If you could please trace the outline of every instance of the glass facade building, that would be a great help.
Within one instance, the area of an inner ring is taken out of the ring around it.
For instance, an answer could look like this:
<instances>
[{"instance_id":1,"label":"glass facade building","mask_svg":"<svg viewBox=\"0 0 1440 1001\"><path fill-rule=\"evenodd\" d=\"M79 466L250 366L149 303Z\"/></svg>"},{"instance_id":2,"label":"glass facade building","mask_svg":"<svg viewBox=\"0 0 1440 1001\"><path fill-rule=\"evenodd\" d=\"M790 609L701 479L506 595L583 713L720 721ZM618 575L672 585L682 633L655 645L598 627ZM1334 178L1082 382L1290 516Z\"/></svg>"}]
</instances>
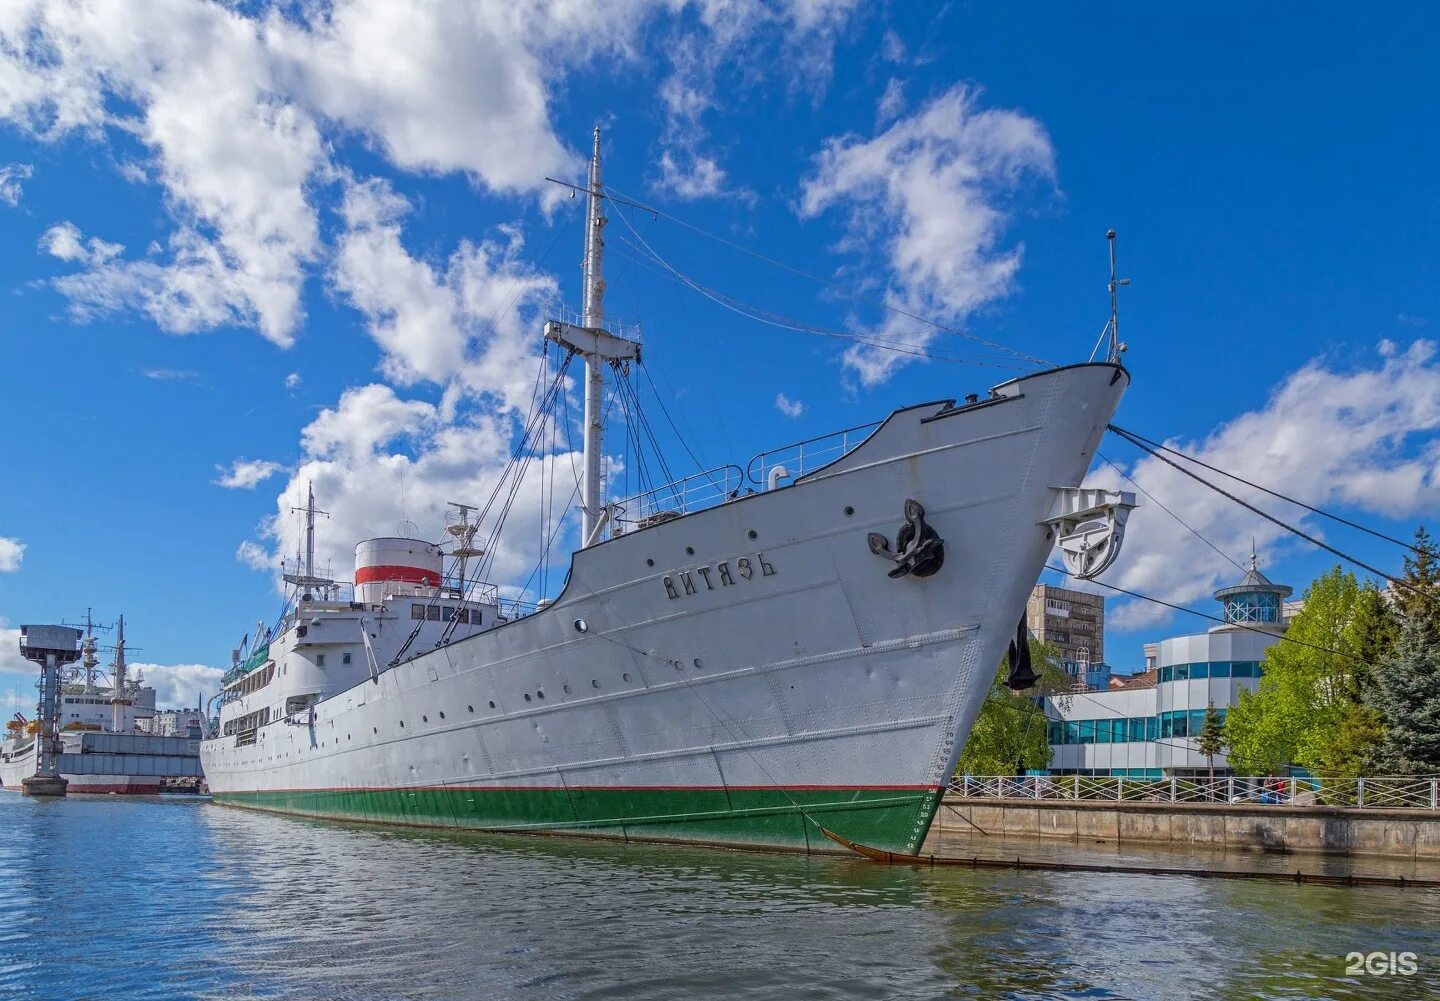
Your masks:
<instances>
[{"instance_id":1,"label":"glass facade building","mask_svg":"<svg viewBox=\"0 0 1440 1001\"><path fill-rule=\"evenodd\" d=\"M1214 594L1224 610L1224 623L1202 634L1175 637L1159 642L1152 670L1121 687L1072 693L1046 701L1052 773L1113 775L1153 778L1207 773L1212 764L1219 775L1228 771L1223 753L1210 762L1194 748L1195 738L1203 727L1208 707L1213 704L1222 723L1227 709L1237 703L1240 691L1256 689L1262 676L1265 651L1285 632L1284 599L1292 592L1288 586L1273 584L1260 573L1253 555L1249 571L1239 583Z\"/></svg>"}]
</instances>

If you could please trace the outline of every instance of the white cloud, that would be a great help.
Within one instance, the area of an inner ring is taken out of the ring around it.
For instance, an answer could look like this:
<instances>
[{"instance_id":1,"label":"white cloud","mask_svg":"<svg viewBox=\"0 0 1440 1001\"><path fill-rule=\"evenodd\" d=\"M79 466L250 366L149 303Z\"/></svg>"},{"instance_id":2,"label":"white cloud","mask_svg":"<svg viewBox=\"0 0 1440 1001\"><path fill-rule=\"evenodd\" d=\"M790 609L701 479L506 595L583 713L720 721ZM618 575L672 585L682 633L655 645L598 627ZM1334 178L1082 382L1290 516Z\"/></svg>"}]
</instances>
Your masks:
<instances>
[{"instance_id":1,"label":"white cloud","mask_svg":"<svg viewBox=\"0 0 1440 1001\"><path fill-rule=\"evenodd\" d=\"M0 201L12 207L17 206L21 198L23 182L33 176L33 168L31 164L17 163L5 165L0 165Z\"/></svg>"},{"instance_id":2,"label":"white cloud","mask_svg":"<svg viewBox=\"0 0 1440 1001\"><path fill-rule=\"evenodd\" d=\"M130 665L130 676L137 678L142 671L145 685L156 689L156 708L194 708L197 704L197 698L202 696L207 699L218 691L223 669L200 664L186 664L166 665L146 663L135 663Z\"/></svg>"},{"instance_id":3,"label":"white cloud","mask_svg":"<svg viewBox=\"0 0 1440 1001\"><path fill-rule=\"evenodd\" d=\"M293 390L299 387L302 382L302 376L297 372L291 372L285 377L284 384L286 389Z\"/></svg>"},{"instance_id":4,"label":"white cloud","mask_svg":"<svg viewBox=\"0 0 1440 1001\"><path fill-rule=\"evenodd\" d=\"M1167 444L1217 467L1320 507L1341 507L1396 519L1423 518L1440 506L1440 367L1434 341L1417 340L1406 349L1382 350L1379 366L1344 370L1317 359L1282 380L1264 406L1223 423L1199 441L1169 440ZM1241 572L1143 495L1128 524L1124 552L1104 581L1168 601L1203 607L1214 589L1235 582ZM1142 487L1241 564L1255 538L1263 565L1306 544L1153 458L1144 457L1127 470ZM1350 531L1204 470L1196 470L1229 491L1291 523L1306 525L1311 534L1345 536ZM1126 630L1170 619L1170 613L1148 602L1124 601L1107 618L1110 629ZM1089 479L1113 489L1135 489L1102 462ZM1103 446L1112 459L1131 447L1111 437ZM1399 552L1379 565L1399 571ZM1155 437L1154 430L1135 426L1135 432ZM1305 581L1287 581L1299 590Z\"/></svg>"},{"instance_id":5,"label":"white cloud","mask_svg":"<svg viewBox=\"0 0 1440 1001\"><path fill-rule=\"evenodd\" d=\"M350 578L355 543L371 536L395 534L402 519L414 522L420 538L443 539L447 501L485 503L509 458L514 421L481 411L448 418L441 406L399 398L389 386L374 384L345 391L337 405L322 412L302 433L302 460L276 501L276 513L263 522L259 539L242 544L236 557L256 569L274 569L281 555L295 552L298 528L290 508L303 506L311 483L319 505L331 514L317 534L318 561L342 579ZM563 451L533 463L513 505L495 560L495 582L522 582L539 558L542 477L553 481L556 498L553 511L557 518L574 489L578 456ZM573 524L560 535L551 556L552 563L568 559L575 530Z\"/></svg>"},{"instance_id":6,"label":"white cloud","mask_svg":"<svg viewBox=\"0 0 1440 1001\"><path fill-rule=\"evenodd\" d=\"M157 381L186 382L195 382L199 380L199 373L191 370L160 368L148 368L142 370L142 374L149 379Z\"/></svg>"},{"instance_id":7,"label":"white cloud","mask_svg":"<svg viewBox=\"0 0 1440 1001\"><path fill-rule=\"evenodd\" d=\"M37 667L21 657L19 651L20 630L10 626L6 617L0 616L0 684L13 683L14 679L5 677L5 675L27 675L33 683ZM30 705L33 710L34 698L30 696Z\"/></svg>"},{"instance_id":8,"label":"white cloud","mask_svg":"<svg viewBox=\"0 0 1440 1001\"><path fill-rule=\"evenodd\" d=\"M228 470L222 466L216 466L217 475L216 485L229 489L252 489L265 480L283 470L283 466L276 462L265 460L247 460L242 458L233 461Z\"/></svg>"},{"instance_id":9,"label":"white cloud","mask_svg":"<svg viewBox=\"0 0 1440 1001\"><path fill-rule=\"evenodd\" d=\"M655 183L657 187L682 200L692 200L719 195L725 192L726 173L714 159L688 150L665 150L662 154L659 163L660 174Z\"/></svg>"},{"instance_id":10,"label":"white cloud","mask_svg":"<svg viewBox=\"0 0 1440 1001\"><path fill-rule=\"evenodd\" d=\"M904 84L899 79L891 78L877 103L876 120L877 127L881 127L897 118L903 110L905 105Z\"/></svg>"},{"instance_id":11,"label":"white cloud","mask_svg":"<svg viewBox=\"0 0 1440 1001\"><path fill-rule=\"evenodd\" d=\"M803 402L796 400L792 400L783 392L778 394L775 400L775 405L778 410L787 417L798 418L804 414L806 408Z\"/></svg>"},{"instance_id":12,"label":"white cloud","mask_svg":"<svg viewBox=\"0 0 1440 1001\"><path fill-rule=\"evenodd\" d=\"M126 257L71 243L58 245L79 270L53 282L79 322L116 312L139 312L168 332L183 334L231 324L255 329L277 345L289 346L304 319L301 298L305 281L331 258L322 236L322 207L337 184L353 185L332 158L335 147L357 137L402 172L463 174L484 190L556 202L563 194L543 177L575 175L581 160L554 132L553 97L578 70L652 64L658 50L671 67L673 113L693 117L714 104L715 67L724 66L751 88L768 75L823 87L837 33L849 22L857 0L780 0L759 5L726 0L627 0L601 5L561 0L523 4L476 4L467 0L332 0L324 3L121 0L87 4L56 0L11 0L0 9L0 118L46 142L73 137L103 143L120 133L143 147L141 157L119 152L114 161L124 178L162 187L172 228L149 255ZM699 196L724 180L720 165L691 145L674 153L684 187ZM432 344L433 351L397 352L394 358L418 378L432 378L421 366L448 352ZM446 278L454 281L471 263L451 261ZM750 58L758 48L786 58Z\"/></svg>"},{"instance_id":13,"label":"white cloud","mask_svg":"<svg viewBox=\"0 0 1440 1001\"><path fill-rule=\"evenodd\" d=\"M402 243L400 221L410 206L383 181L347 182L342 214L347 227L339 239L332 282L366 318L370 333L383 350L382 372L393 382L406 386L422 381L457 384L468 391L493 393L506 405L521 405L529 398L536 364L531 358L541 306L558 296L554 278L536 271L521 259L523 243L517 228L503 227L500 240L464 241L441 266L411 256Z\"/></svg>"},{"instance_id":14,"label":"white cloud","mask_svg":"<svg viewBox=\"0 0 1440 1001\"><path fill-rule=\"evenodd\" d=\"M1003 198L1030 180L1054 178L1054 151L1041 123L1014 110L980 108L976 91L959 84L869 140L852 134L829 139L815 159L815 172L804 182L800 211L808 219L837 206L845 212L850 231L845 246L863 256L883 247L890 280L882 298L890 306L958 327L978 308L1009 291L1021 259L1021 248L1000 246L1007 218ZM866 386L881 383L899 366L915 356L858 344L845 352L844 360ZM880 324L874 335L917 351L936 337L936 329L891 312Z\"/></svg>"},{"instance_id":15,"label":"white cloud","mask_svg":"<svg viewBox=\"0 0 1440 1001\"><path fill-rule=\"evenodd\" d=\"M24 553L27 547L18 538L0 537L0 572L15 572L21 568Z\"/></svg>"},{"instance_id":16,"label":"white cloud","mask_svg":"<svg viewBox=\"0 0 1440 1001\"><path fill-rule=\"evenodd\" d=\"M65 221L49 227L42 235L39 241L39 248L52 256L64 261L96 265L104 264L125 250L123 244L111 243L96 237L85 239L83 234L75 224Z\"/></svg>"}]
</instances>

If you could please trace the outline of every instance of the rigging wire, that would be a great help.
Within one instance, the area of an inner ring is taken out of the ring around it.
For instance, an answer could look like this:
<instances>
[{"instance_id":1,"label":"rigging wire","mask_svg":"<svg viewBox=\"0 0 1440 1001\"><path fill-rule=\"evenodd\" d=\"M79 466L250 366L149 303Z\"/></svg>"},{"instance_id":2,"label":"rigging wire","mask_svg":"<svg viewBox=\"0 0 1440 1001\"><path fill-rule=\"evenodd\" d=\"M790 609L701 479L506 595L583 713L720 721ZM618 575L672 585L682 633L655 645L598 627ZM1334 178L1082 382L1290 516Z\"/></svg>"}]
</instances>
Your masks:
<instances>
[{"instance_id":1,"label":"rigging wire","mask_svg":"<svg viewBox=\"0 0 1440 1001\"><path fill-rule=\"evenodd\" d=\"M1223 558L1228 561L1244 574L1246 568L1220 549L1211 541L1142 487L1135 479L1122 468L1102 453L1097 453L1100 458L1114 469L1150 501L1168 514Z\"/></svg>"},{"instance_id":2,"label":"rigging wire","mask_svg":"<svg viewBox=\"0 0 1440 1001\"><path fill-rule=\"evenodd\" d=\"M1413 552L1420 552L1413 544L1395 538L1368 527L1265 487L1232 473L1209 464L1197 458L1145 437L1112 424L1107 429L1133 442L1138 441L1191 462L1257 490L1380 539L1400 546Z\"/></svg>"},{"instance_id":3,"label":"rigging wire","mask_svg":"<svg viewBox=\"0 0 1440 1001\"><path fill-rule=\"evenodd\" d=\"M654 261L675 280L726 309L753 320L783 329L834 338L890 351L928 359L1014 371L1021 370L1016 365L945 355L913 346L886 340L878 335L863 335L829 329L758 308L739 299L702 284L676 268L646 243L624 213L617 209L616 214L638 241L638 246L630 240L620 238ZM1008 349L1004 349L1027 361L1037 364L1048 364Z\"/></svg>"},{"instance_id":4,"label":"rigging wire","mask_svg":"<svg viewBox=\"0 0 1440 1001\"><path fill-rule=\"evenodd\" d=\"M704 229L679 217L652 206L637 201L611 186L603 184L599 192L617 206L617 214L625 218L618 206L625 205L649 213L655 218L663 218L695 233L776 268L838 292L849 298L916 321L940 331L958 336L1013 356L1035 365L1049 367L1052 363L933 319L911 312L886 301L862 294L852 287L818 276ZM554 183L587 193L589 189L548 178ZM626 220L626 224L634 233L634 229Z\"/></svg>"},{"instance_id":5,"label":"rigging wire","mask_svg":"<svg viewBox=\"0 0 1440 1001\"><path fill-rule=\"evenodd\" d=\"M1360 663L1364 663L1363 659L1347 653L1291 637L1284 633L1277 634L1268 630L1242 623L1231 622L1225 618L1114 585L1093 578L1089 582L1120 594L1159 605L1178 611L1246 631L1259 633L1272 637L1278 637L1281 641L1292 643L1331 655L1345 658ZM1062 567L1047 564L1045 569L1077 580L1081 580Z\"/></svg>"},{"instance_id":6,"label":"rigging wire","mask_svg":"<svg viewBox=\"0 0 1440 1001\"><path fill-rule=\"evenodd\" d=\"M1171 459L1146 443L1113 425L1109 425L1109 429L1143 450L1207 487L1287 531L1389 582L1393 585L1430 600L1440 600L1439 596L1412 585L1403 579L1360 560L1313 536L1225 490Z\"/></svg>"}]
</instances>

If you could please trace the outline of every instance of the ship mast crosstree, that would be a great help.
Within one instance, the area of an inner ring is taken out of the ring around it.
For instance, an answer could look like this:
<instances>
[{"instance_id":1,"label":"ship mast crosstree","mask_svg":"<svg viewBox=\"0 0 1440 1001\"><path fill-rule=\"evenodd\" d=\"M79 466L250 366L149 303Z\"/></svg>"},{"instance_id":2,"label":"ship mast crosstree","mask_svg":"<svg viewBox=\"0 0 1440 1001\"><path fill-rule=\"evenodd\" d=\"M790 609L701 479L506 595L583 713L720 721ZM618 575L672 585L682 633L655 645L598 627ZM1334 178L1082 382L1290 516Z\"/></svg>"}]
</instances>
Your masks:
<instances>
[{"instance_id":1,"label":"ship mast crosstree","mask_svg":"<svg viewBox=\"0 0 1440 1001\"><path fill-rule=\"evenodd\" d=\"M551 319L545 324L544 337L583 357L585 365L583 489L582 494L582 539L585 547L598 542L605 525L607 510L602 504L604 488L601 464L604 438L604 366L641 360L640 343L604 330L604 228L608 221L604 213L601 174L601 130L596 126L588 177L585 252L582 264L583 286L582 326Z\"/></svg>"}]
</instances>

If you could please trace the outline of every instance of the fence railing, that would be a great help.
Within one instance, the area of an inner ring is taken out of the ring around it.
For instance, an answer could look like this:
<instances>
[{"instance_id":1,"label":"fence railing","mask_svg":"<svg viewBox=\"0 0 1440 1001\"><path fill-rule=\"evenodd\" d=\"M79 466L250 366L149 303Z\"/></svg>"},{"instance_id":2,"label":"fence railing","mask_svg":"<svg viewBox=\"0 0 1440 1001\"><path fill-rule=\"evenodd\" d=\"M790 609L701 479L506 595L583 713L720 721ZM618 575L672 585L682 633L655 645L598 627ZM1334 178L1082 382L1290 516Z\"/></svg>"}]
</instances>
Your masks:
<instances>
[{"instance_id":1,"label":"fence railing","mask_svg":"<svg viewBox=\"0 0 1440 1001\"><path fill-rule=\"evenodd\" d=\"M950 794L968 799L1057 800L1351 807L1373 809L1414 809L1440 812L1440 777L1301 777L1279 778L1253 776L1148 778L1113 776L1058 775L1054 776L956 776L949 785Z\"/></svg>"},{"instance_id":2,"label":"fence railing","mask_svg":"<svg viewBox=\"0 0 1440 1001\"><path fill-rule=\"evenodd\" d=\"M699 510L719 505L738 496L743 483L743 471L736 465L726 465L697 473L616 502L615 523L612 527L615 534L636 530Z\"/></svg>"},{"instance_id":3,"label":"fence railing","mask_svg":"<svg viewBox=\"0 0 1440 1001\"><path fill-rule=\"evenodd\" d=\"M782 465L791 481L843 457L867 439L882 422L878 421L845 429L758 453L748 463L746 477L758 487L767 487L770 470Z\"/></svg>"}]
</instances>

